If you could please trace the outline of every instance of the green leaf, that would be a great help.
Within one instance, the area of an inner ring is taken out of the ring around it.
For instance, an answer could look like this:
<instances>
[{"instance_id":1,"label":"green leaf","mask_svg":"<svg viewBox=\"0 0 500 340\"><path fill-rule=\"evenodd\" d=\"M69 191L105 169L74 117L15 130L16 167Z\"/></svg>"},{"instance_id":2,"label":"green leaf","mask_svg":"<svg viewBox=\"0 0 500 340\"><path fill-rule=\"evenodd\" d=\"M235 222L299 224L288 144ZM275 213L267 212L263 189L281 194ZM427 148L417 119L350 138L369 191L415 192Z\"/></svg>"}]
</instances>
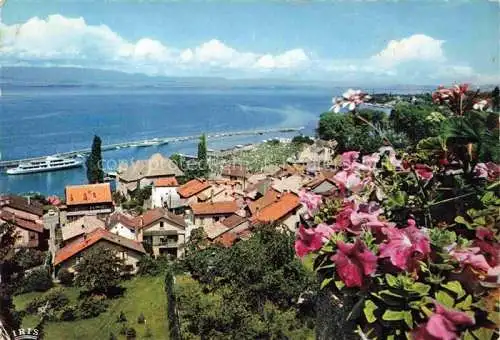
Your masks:
<instances>
[{"instance_id":1,"label":"green leaf","mask_svg":"<svg viewBox=\"0 0 500 340\"><path fill-rule=\"evenodd\" d=\"M425 306L421 306L421 308L424 313L427 317L429 317L433 314L434 314L432 310L431 310Z\"/></svg>"},{"instance_id":2,"label":"green leaf","mask_svg":"<svg viewBox=\"0 0 500 340\"><path fill-rule=\"evenodd\" d=\"M470 223L466 221L464 217L460 216L456 216L454 220L457 223L461 224L466 225L466 227L470 229L471 227Z\"/></svg>"},{"instance_id":3,"label":"green leaf","mask_svg":"<svg viewBox=\"0 0 500 340\"><path fill-rule=\"evenodd\" d=\"M463 340L475 340L477 339L473 336L472 335L469 331L468 329L467 331L463 333Z\"/></svg>"},{"instance_id":4,"label":"green leaf","mask_svg":"<svg viewBox=\"0 0 500 340\"><path fill-rule=\"evenodd\" d=\"M451 281L444 284L441 285L441 286L455 293L456 294L458 299L461 299L466 293L462 287L462 286L459 281Z\"/></svg>"},{"instance_id":5,"label":"green leaf","mask_svg":"<svg viewBox=\"0 0 500 340\"><path fill-rule=\"evenodd\" d=\"M365 317L369 323L372 323L376 321L376 318L374 314L374 311L378 308L376 304L371 300L367 300L366 299L364 308L363 310Z\"/></svg>"},{"instance_id":6,"label":"green leaf","mask_svg":"<svg viewBox=\"0 0 500 340\"><path fill-rule=\"evenodd\" d=\"M412 315L410 311L405 311L404 314L404 320L405 322L411 330L413 327L413 319Z\"/></svg>"},{"instance_id":7,"label":"green leaf","mask_svg":"<svg viewBox=\"0 0 500 340\"><path fill-rule=\"evenodd\" d=\"M386 274L385 277L387 284L391 287L397 287L398 285L398 279L394 276L390 274Z\"/></svg>"},{"instance_id":8,"label":"green leaf","mask_svg":"<svg viewBox=\"0 0 500 340\"><path fill-rule=\"evenodd\" d=\"M345 287L345 286L344 282L340 280L337 280L334 282L338 290L340 290Z\"/></svg>"},{"instance_id":9,"label":"green leaf","mask_svg":"<svg viewBox=\"0 0 500 340\"><path fill-rule=\"evenodd\" d=\"M453 298L447 293L444 291L438 291L435 295L436 300L445 306L451 308L453 308L455 302Z\"/></svg>"},{"instance_id":10,"label":"green leaf","mask_svg":"<svg viewBox=\"0 0 500 340\"><path fill-rule=\"evenodd\" d=\"M353 320L358 319L361 313L361 311L364 305L365 297L361 297L356 303L351 310L351 311L348 315L347 320Z\"/></svg>"},{"instance_id":11,"label":"green leaf","mask_svg":"<svg viewBox=\"0 0 500 340\"><path fill-rule=\"evenodd\" d=\"M417 282L412 285L412 291L419 293L421 295L427 295L431 288L430 286L420 282Z\"/></svg>"},{"instance_id":12,"label":"green leaf","mask_svg":"<svg viewBox=\"0 0 500 340\"><path fill-rule=\"evenodd\" d=\"M328 279L324 279L321 284L320 287L320 289L322 289L326 287L333 279L334 278L326 278Z\"/></svg>"},{"instance_id":13,"label":"green leaf","mask_svg":"<svg viewBox=\"0 0 500 340\"><path fill-rule=\"evenodd\" d=\"M386 310L383 315L382 318L383 320L390 321L395 321L404 320L405 316L404 314L405 312L404 311L400 311Z\"/></svg>"},{"instance_id":14,"label":"green leaf","mask_svg":"<svg viewBox=\"0 0 500 340\"><path fill-rule=\"evenodd\" d=\"M455 308L463 310L468 310L471 308L472 302L472 297L473 296L469 295L465 298L465 300L455 305Z\"/></svg>"},{"instance_id":15,"label":"green leaf","mask_svg":"<svg viewBox=\"0 0 500 340\"><path fill-rule=\"evenodd\" d=\"M484 216L479 216L481 217L476 218L473 220L474 224L484 226L486 224L486 220Z\"/></svg>"},{"instance_id":16,"label":"green leaf","mask_svg":"<svg viewBox=\"0 0 500 340\"><path fill-rule=\"evenodd\" d=\"M473 335L477 337L477 339L486 340L490 339L493 337L493 333L494 334L492 329L488 329L483 327L472 331Z\"/></svg>"}]
</instances>

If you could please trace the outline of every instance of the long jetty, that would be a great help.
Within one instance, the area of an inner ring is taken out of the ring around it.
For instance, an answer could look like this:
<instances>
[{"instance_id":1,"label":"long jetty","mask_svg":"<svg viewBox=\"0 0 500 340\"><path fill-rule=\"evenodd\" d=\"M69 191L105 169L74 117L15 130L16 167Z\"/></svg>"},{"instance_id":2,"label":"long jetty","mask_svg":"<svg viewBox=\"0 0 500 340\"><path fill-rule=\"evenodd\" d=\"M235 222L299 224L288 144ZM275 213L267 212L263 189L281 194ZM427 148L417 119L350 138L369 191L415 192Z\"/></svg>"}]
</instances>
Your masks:
<instances>
[{"instance_id":1,"label":"long jetty","mask_svg":"<svg viewBox=\"0 0 500 340\"><path fill-rule=\"evenodd\" d=\"M184 142L198 139L200 135L193 135L189 136L173 137L153 138L136 141L131 141L119 143L104 145L101 148L102 151L111 151L123 148L157 146L172 143ZM214 139L234 136L255 135L260 135L274 133L297 132L303 130L305 127L292 127L288 128L279 128L255 130L251 130L228 132L213 133L207 134L207 139ZM16 167L21 163L32 161L41 160L47 157L47 156L42 156L20 159L0 161L0 168ZM75 157L79 155L88 155L91 151L90 147L83 149L66 152L57 153L58 156L63 157Z\"/></svg>"}]
</instances>

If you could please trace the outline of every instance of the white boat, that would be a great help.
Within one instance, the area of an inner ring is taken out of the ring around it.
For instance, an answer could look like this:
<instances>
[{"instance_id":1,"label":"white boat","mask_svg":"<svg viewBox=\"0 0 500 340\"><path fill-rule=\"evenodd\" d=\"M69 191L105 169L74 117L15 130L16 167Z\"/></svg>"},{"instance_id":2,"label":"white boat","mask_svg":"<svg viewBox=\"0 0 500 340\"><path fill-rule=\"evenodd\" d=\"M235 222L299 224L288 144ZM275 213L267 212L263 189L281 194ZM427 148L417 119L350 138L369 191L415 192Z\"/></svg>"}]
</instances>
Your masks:
<instances>
[{"instance_id":1,"label":"white boat","mask_svg":"<svg viewBox=\"0 0 500 340\"><path fill-rule=\"evenodd\" d=\"M24 174L43 172L61 170L70 168L79 167L83 165L83 159L79 158L68 158L56 156L49 156L45 158L29 161L30 162L21 163L15 168L7 169L6 173L11 175Z\"/></svg>"}]
</instances>

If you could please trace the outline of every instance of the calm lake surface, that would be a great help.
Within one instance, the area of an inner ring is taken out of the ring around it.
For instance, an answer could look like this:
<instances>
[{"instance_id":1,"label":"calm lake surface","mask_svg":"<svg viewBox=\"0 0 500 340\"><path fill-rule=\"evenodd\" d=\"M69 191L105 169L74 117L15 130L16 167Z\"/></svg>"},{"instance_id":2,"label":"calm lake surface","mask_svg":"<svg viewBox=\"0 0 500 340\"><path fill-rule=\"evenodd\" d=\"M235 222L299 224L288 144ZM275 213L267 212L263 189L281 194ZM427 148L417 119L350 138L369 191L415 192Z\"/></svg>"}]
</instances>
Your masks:
<instances>
[{"instance_id":1,"label":"calm lake surface","mask_svg":"<svg viewBox=\"0 0 500 340\"><path fill-rule=\"evenodd\" d=\"M320 113L328 109L333 92L326 88L284 88L268 87L228 88L157 86L75 86L3 84L0 102L0 149L3 160L55 154L61 152L90 147L94 133L99 135L105 144L159 137L196 135L207 133L248 130L252 129L305 126L307 135L312 133ZM78 168L64 171L13 176L8 176L4 173L0 173L0 192L23 193L31 191L47 194L63 194L65 185L86 183L85 168ZM192 154L196 152L197 140L145 148L129 148L105 152L102 156L107 160L131 160L144 159L157 152L167 155L177 152ZM273 137L291 137L297 133L247 136L238 136L208 140L208 148L218 149L251 142L256 142Z\"/></svg>"}]
</instances>

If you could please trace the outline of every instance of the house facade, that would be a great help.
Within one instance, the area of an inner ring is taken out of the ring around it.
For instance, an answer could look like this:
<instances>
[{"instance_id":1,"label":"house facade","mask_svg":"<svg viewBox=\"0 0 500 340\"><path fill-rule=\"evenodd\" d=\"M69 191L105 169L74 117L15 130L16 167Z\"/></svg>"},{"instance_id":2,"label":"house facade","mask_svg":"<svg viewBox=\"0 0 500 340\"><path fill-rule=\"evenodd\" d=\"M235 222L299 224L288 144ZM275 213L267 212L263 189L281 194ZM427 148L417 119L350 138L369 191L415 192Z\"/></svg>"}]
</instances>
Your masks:
<instances>
[{"instance_id":1,"label":"house facade","mask_svg":"<svg viewBox=\"0 0 500 340\"><path fill-rule=\"evenodd\" d=\"M75 220L83 216L95 216L102 219L106 219L114 210L114 204L112 198L110 183L100 183L102 184L79 185L67 186L65 192L66 204L60 208L61 214L61 222L64 224Z\"/></svg>"},{"instance_id":2,"label":"house facade","mask_svg":"<svg viewBox=\"0 0 500 340\"><path fill-rule=\"evenodd\" d=\"M157 152L147 160L140 160L128 165L120 165L116 179L116 185L117 191L121 193L125 197L129 198L131 192L148 186L152 186L155 180L182 176L184 174L173 161Z\"/></svg>"},{"instance_id":3,"label":"house facade","mask_svg":"<svg viewBox=\"0 0 500 340\"><path fill-rule=\"evenodd\" d=\"M126 238L132 240L139 241L139 230L141 226L141 217L134 217L124 213L120 212L116 212L109 216L106 224L108 230L112 233Z\"/></svg>"},{"instance_id":4,"label":"house facade","mask_svg":"<svg viewBox=\"0 0 500 340\"><path fill-rule=\"evenodd\" d=\"M211 224L221 221L230 216L236 213L240 209L238 203L234 200L230 201L218 201L214 202L194 203L190 205L191 213L191 221L195 227L204 227Z\"/></svg>"},{"instance_id":5,"label":"house facade","mask_svg":"<svg viewBox=\"0 0 500 340\"><path fill-rule=\"evenodd\" d=\"M152 203L152 208L162 208L166 206L173 206L173 203L179 199L179 196L177 192L178 183L175 177L167 177L163 178L155 179L153 183L151 199Z\"/></svg>"},{"instance_id":6,"label":"house facade","mask_svg":"<svg viewBox=\"0 0 500 340\"><path fill-rule=\"evenodd\" d=\"M91 249L97 246L101 246L115 250L117 256L121 258L129 273L137 273L137 265L140 260L146 253L141 243L127 239L111 233L105 229L99 228L84 236L82 240L75 241L58 250L55 255L53 262L56 272L64 268L71 272L76 272L76 267L83 255Z\"/></svg>"},{"instance_id":7,"label":"house facade","mask_svg":"<svg viewBox=\"0 0 500 340\"><path fill-rule=\"evenodd\" d=\"M261 208L256 210L251 219L252 227L261 224L274 223L280 225L293 232L297 231L300 221L300 214L304 212L304 209L301 204L299 198L296 194L290 192L286 192L278 195L274 201Z\"/></svg>"},{"instance_id":8,"label":"house facade","mask_svg":"<svg viewBox=\"0 0 500 340\"><path fill-rule=\"evenodd\" d=\"M9 223L15 226L16 237L15 247L35 248L37 249L46 250L48 246L47 240L49 237L49 231L44 229L43 218L43 209L42 205L27 198L13 195L0 196L0 224Z\"/></svg>"},{"instance_id":9,"label":"house facade","mask_svg":"<svg viewBox=\"0 0 500 340\"><path fill-rule=\"evenodd\" d=\"M90 233L96 229L101 228L105 228L105 222L95 216L83 216L73 221L72 221L61 227L61 231L62 239L63 244L67 244L75 241L84 238L84 235Z\"/></svg>"},{"instance_id":10,"label":"house facade","mask_svg":"<svg viewBox=\"0 0 500 340\"><path fill-rule=\"evenodd\" d=\"M143 244L147 251L154 256L165 255L174 258L179 258L183 256L185 244L189 236L188 224L184 220L183 216L176 215L163 208L156 208L146 212L141 218L142 224L139 233L139 239Z\"/></svg>"}]
</instances>

